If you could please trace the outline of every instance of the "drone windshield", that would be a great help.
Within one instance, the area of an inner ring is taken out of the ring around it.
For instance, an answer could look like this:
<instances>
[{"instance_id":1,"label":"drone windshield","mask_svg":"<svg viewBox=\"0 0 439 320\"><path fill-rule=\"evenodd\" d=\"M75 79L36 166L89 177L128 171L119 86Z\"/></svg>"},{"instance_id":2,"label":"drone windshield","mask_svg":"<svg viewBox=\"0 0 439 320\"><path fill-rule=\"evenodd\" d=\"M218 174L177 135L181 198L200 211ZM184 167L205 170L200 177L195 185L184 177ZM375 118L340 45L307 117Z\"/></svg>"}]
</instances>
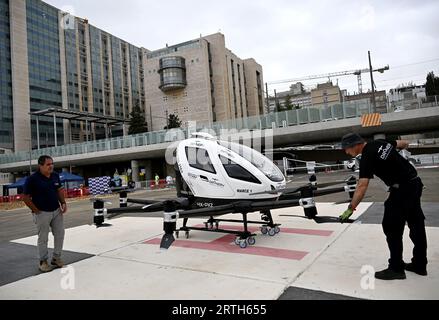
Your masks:
<instances>
[{"instance_id":1,"label":"drone windshield","mask_svg":"<svg viewBox=\"0 0 439 320\"><path fill-rule=\"evenodd\" d=\"M277 166L266 157L260 153L253 149L243 145L231 142L219 141L220 145L229 149L238 154L254 165L258 169L267 177L274 182L281 182L284 180L284 176Z\"/></svg>"}]
</instances>

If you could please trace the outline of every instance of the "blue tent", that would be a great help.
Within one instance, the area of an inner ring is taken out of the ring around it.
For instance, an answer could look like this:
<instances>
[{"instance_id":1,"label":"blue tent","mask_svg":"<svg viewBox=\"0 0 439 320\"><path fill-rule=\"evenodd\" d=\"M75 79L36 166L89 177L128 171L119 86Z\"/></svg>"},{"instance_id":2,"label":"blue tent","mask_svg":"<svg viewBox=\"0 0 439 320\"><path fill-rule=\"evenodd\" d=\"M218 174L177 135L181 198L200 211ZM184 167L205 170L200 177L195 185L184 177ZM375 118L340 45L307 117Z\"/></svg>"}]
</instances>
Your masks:
<instances>
[{"instance_id":1,"label":"blue tent","mask_svg":"<svg viewBox=\"0 0 439 320\"><path fill-rule=\"evenodd\" d=\"M84 181L84 178L80 176L72 174L68 172L63 172L61 173L60 174L60 179L61 183L68 182L79 182Z\"/></svg>"},{"instance_id":2,"label":"blue tent","mask_svg":"<svg viewBox=\"0 0 439 320\"><path fill-rule=\"evenodd\" d=\"M5 188L10 189L18 188L23 187L24 187L25 182L26 182L27 177L23 177L25 178L22 178L13 184L7 185L6 184Z\"/></svg>"}]
</instances>

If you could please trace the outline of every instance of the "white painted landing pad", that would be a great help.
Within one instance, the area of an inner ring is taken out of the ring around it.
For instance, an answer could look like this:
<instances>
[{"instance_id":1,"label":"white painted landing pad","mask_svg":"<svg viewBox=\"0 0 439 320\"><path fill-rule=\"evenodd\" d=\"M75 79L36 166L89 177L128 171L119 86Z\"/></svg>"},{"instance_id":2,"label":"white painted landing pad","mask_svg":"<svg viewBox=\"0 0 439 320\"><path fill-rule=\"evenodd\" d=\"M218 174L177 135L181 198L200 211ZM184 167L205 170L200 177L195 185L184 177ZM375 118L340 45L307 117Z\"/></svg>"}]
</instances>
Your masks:
<instances>
[{"instance_id":1,"label":"white painted landing pad","mask_svg":"<svg viewBox=\"0 0 439 320\"><path fill-rule=\"evenodd\" d=\"M342 224L318 224L313 221L295 217L284 217L279 215L292 215L303 216L303 208L290 208L272 211L275 223L281 223L283 232L274 237L264 236L257 230L256 245L247 249L239 249L223 234L192 231L190 240L180 239L167 251L160 251L157 244L147 244L161 238L162 218L141 218L125 217L109 221L113 227L97 229L93 226L82 226L66 230L64 250L95 254L95 257L75 263L64 269L28 278L0 287L0 299L166 299L175 300L224 299L229 300L246 299L277 299L288 286L296 286L366 298L417 298L428 297L437 299L439 287L438 260L439 245L434 245L433 240L439 240L439 230L428 229L430 261L430 276L426 278L408 275L407 283L389 283L384 286L376 282L375 292L361 290L361 267L366 264L381 267L386 266L387 248L380 225ZM338 217L347 206L325 203L318 203L319 216ZM72 278L65 278L74 272L74 290L61 288ZM36 245L35 236L14 241L18 243ZM360 206L353 217L358 216L371 205L365 203ZM203 220L189 220L189 225L200 224ZM240 218L240 215L230 215L223 218ZM260 219L255 213L249 219ZM409 255L407 243L405 252Z\"/></svg>"},{"instance_id":2,"label":"white painted landing pad","mask_svg":"<svg viewBox=\"0 0 439 320\"><path fill-rule=\"evenodd\" d=\"M362 278L367 284L368 282L365 278L367 267L361 272L362 266L371 266L377 271L387 268L388 251L386 242L381 225L370 225L352 224L341 236L308 270L295 281L294 286L368 299L388 299L435 300L439 299L439 228L427 228L428 254L429 263L427 267L429 273L427 277L420 276L406 271L407 279L403 280L388 281L374 280L374 289L363 289L361 285ZM413 245L408 236L408 228L406 227L404 237L404 262L411 262Z\"/></svg>"}]
</instances>

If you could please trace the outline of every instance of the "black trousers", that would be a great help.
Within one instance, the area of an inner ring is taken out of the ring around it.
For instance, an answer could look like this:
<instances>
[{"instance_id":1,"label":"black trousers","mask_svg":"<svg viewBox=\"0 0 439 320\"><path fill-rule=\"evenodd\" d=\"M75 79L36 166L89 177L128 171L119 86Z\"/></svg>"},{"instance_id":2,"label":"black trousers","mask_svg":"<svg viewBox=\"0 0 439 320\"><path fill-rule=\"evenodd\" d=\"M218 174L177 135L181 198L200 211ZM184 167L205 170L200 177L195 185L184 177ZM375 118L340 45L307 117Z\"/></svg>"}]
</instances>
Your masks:
<instances>
[{"instance_id":1,"label":"black trousers","mask_svg":"<svg viewBox=\"0 0 439 320\"><path fill-rule=\"evenodd\" d=\"M406 222L410 230L409 236L414 245L412 263L424 268L427 264L427 243L425 227L425 218L421 206L421 199L423 187L422 180L419 178L401 186L397 189L392 188L389 197L385 203L385 207L384 216L382 224L383 230L386 236L388 245L390 252L389 267L396 271L404 271L403 250L403 235Z\"/></svg>"}]
</instances>

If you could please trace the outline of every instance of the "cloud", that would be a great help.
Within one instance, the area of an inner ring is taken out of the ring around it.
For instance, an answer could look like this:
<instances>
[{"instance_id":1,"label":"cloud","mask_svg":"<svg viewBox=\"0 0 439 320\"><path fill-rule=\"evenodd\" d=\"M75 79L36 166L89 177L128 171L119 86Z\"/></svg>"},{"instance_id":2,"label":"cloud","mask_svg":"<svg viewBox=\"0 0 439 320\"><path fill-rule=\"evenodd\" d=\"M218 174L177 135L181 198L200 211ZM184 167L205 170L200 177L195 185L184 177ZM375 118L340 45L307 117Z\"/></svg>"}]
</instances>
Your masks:
<instances>
[{"instance_id":1,"label":"cloud","mask_svg":"<svg viewBox=\"0 0 439 320\"><path fill-rule=\"evenodd\" d=\"M89 19L90 23L131 43L152 50L196 38L201 34L205 35L221 31L226 36L226 44L234 53L243 58L253 57L264 67L264 80L268 81L368 67L367 51L372 51L373 66L400 65L439 57L439 23L437 17L439 10L439 0L401 0L397 2L373 0L369 1L316 0L304 1L290 0L256 1L244 0L206 1L198 0L174 1L110 0L46 0L55 7L72 6L77 15ZM433 70L439 73L437 61L410 67L401 67L376 76L383 86L389 89L401 82L408 82L413 74L421 75ZM351 91L356 90L357 80L355 76L339 77L339 83ZM365 74L363 80L365 87L370 86L370 81ZM309 84L328 80L320 79Z\"/></svg>"}]
</instances>

